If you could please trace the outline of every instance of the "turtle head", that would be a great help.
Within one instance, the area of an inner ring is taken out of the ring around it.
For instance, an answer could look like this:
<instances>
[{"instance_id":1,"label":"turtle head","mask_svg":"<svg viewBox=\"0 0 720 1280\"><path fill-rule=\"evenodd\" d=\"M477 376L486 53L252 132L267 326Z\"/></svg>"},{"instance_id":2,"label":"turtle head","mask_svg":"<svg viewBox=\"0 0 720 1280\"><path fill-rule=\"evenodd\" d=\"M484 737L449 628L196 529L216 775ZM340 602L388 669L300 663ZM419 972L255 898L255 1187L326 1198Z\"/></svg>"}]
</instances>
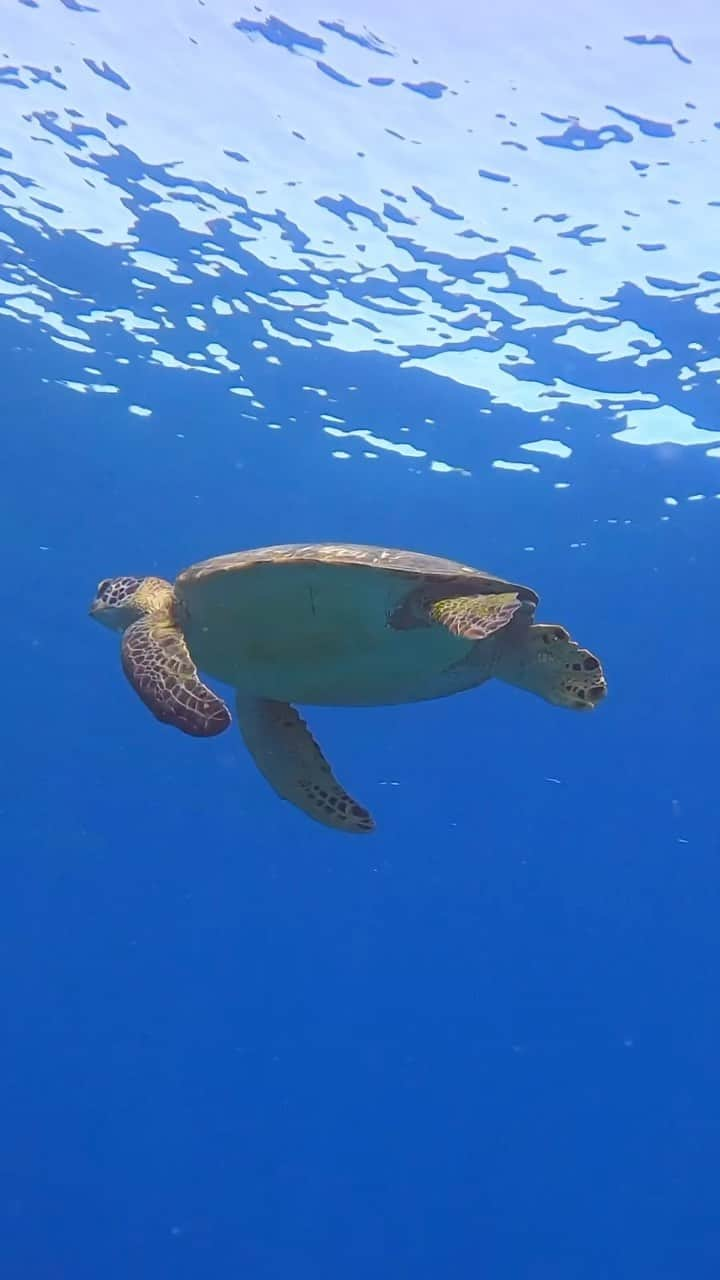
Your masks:
<instances>
[{"instance_id":1,"label":"turtle head","mask_svg":"<svg viewBox=\"0 0 720 1280\"><path fill-rule=\"evenodd\" d=\"M114 631L123 631L135 621L146 615L172 610L174 596L173 588L169 582L155 577L140 578L128 576L103 579L98 585L89 615Z\"/></svg>"}]
</instances>

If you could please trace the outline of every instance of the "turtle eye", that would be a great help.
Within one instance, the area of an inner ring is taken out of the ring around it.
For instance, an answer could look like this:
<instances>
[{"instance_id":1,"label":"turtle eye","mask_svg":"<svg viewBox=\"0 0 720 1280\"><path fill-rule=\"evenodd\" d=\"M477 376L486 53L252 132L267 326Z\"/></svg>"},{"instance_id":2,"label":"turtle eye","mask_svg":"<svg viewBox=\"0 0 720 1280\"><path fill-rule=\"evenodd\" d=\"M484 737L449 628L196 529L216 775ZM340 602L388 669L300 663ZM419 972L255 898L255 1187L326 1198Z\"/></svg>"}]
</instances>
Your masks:
<instances>
[{"instance_id":1,"label":"turtle eye","mask_svg":"<svg viewBox=\"0 0 720 1280\"><path fill-rule=\"evenodd\" d=\"M97 587L97 595L101 596L105 594L110 585L111 581L110 579L104 579L100 581Z\"/></svg>"}]
</instances>

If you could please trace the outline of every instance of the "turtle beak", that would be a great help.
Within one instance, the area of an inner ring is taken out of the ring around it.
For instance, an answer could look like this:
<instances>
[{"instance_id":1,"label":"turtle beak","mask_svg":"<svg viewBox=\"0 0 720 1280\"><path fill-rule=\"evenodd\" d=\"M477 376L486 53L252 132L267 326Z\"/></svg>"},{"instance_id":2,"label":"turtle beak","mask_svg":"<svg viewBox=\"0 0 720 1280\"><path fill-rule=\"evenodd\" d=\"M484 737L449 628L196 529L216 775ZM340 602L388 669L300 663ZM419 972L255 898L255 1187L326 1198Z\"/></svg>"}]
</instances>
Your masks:
<instances>
[{"instance_id":1,"label":"turtle beak","mask_svg":"<svg viewBox=\"0 0 720 1280\"><path fill-rule=\"evenodd\" d=\"M112 631L121 632L133 621L133 615L123 608L110 606L97 597L92 603L88 611L88 616L96 621L101 625Z\"/></svg>"},{"instance_id":2,"label":"turtle beak","mask_svg":"<svg viewBox=\"0 0 720 1280\"><path fill-rule=\"evenodd\" d=\"M107 609L103 602L96 598L92 603L88 611L88 616L104 625L109 625L106 615Z\"/></svg>"}]
</instances>

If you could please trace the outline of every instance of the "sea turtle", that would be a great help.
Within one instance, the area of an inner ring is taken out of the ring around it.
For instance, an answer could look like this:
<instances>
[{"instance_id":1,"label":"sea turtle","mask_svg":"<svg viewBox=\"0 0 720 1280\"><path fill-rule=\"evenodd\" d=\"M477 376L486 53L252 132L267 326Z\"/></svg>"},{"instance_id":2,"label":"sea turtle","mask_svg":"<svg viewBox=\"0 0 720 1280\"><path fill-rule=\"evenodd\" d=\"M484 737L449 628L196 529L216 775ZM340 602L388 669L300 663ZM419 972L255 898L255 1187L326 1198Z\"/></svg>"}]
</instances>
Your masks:
<instances>
[{"instance_id":1,"label":"sea turtle","mask_svg":"<svg viewBox=\"0 0 720 1280\"><path fill-rule=\"evenodd\" d=\"M556 705L583 710L592 709L605 695L606 685L600 662L557 625L531 624L539 596L532 590L461 563L415 552L361 545L325 543L274 546L211 558L181 571L174 584L156 577L118 577L100 581L90 615L122 635L122 669L140 697L158 719L194 736L211 736L226 730L232 718L225 702L199 679L198 669L235 688L238 727L257 766L277 793L319 822L347 833L373 830L373 818L339 784L293 703L360 706L404 703L438 698L475 687L494 677L537 694Z\"/></svg>"}]
</instances>

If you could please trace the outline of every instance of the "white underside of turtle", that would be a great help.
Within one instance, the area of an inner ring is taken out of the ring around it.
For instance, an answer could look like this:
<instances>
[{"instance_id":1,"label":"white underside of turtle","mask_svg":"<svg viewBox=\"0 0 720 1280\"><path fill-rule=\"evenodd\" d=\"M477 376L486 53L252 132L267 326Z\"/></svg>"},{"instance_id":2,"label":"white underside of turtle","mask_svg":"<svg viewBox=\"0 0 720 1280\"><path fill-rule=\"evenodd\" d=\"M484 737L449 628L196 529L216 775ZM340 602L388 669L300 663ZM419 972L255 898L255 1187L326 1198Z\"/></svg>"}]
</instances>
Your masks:
<instances>
[{"instance_id":1,"label":"white underside of turtle","mask_svg":"<svg viewBox=\"0 0 720 1280\"><path fill-rule=\"evenodd\" d=\"M387 705L438 697L478 683L471 670L462 676L453 669L478 643L455 636L439 624L400 631L386 624L406 593L406 584L398 574L376 572L363 566L352 571L327 565L311 566L299 574L297 564L260 566L255 572L226 579L214 578L180 593L188 611L184 632L194 662L200 670L243 693L290 702L334 706Z\"/></svg>"},{"instance_id":2,"label":"white underside of turtle","mask_svg":"<svg viewBox=\"0 0 720 1280\"><path fill-rule=\"evenodd\" d=\"M532 624L537 597L532 590L467 566L428 555L382 548L327 543L266 548L214 558L184 570L173 584L157 578L113 578L100 582L90 614L122 635L122 664L129 681L156 717L194 736L212 736L227 728L231 716L223 700L202 682L198 672L235 689L238 725L255 763L278 794L324 825L347 832L366 832L375 828L371 815L338 784L320 750L293 705L376 706L435 699L475 687L494 677L535 693L556 705L583 710L593 708L605 696L606 684L598 658L578 646L558 624Z\"/></svg>"}]
</instances>

